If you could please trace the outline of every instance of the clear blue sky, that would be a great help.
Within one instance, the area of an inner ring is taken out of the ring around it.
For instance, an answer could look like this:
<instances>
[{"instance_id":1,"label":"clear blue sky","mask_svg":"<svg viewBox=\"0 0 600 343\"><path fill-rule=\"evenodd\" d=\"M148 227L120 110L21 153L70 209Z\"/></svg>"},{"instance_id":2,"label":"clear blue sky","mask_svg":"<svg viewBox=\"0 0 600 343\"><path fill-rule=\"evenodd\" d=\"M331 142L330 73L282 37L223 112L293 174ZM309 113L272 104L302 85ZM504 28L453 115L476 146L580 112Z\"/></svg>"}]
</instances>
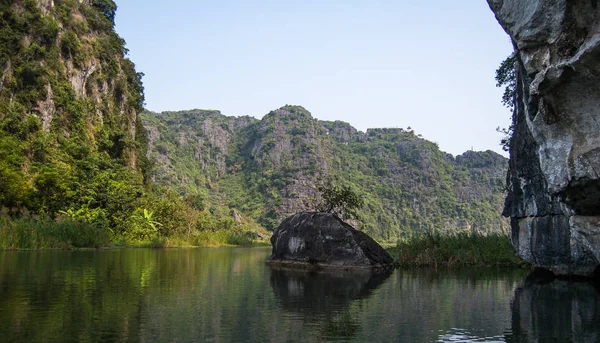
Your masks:
<instances>
[{"instance_id":1,"label":"clear blue sky","mask_svg":"<svg viewBox=\"0 0 600 343\"><path fill-rule=\"evenodd\" d=\"M512 49L509 39L496 21L485 0L411 0L280 0L266 1L232 0L210 1L184 0L170 2L155 0L117 0L116 30L125 40L138 70L144 73L147 109L154 111L192 109L216 109L227 115L250 115L259 118L270 111L286 104L302 105L317 118L324 120L343 120L362 131L374 127L411 127L426 138L439 144L440 148L455 155L470 149L501 151L496 126L508 127L511 113L500 102L502 90L495 88L494 71Z\"/></svg>"}]
</instances>

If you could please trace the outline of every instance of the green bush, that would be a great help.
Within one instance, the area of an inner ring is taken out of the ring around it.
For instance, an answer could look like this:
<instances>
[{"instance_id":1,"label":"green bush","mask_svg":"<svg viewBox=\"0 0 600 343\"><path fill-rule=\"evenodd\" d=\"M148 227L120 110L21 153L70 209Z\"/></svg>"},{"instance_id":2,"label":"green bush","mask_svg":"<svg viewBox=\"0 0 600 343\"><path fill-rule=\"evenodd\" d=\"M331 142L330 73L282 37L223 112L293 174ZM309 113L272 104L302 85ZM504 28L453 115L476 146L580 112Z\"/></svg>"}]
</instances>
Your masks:
<instances>
[{"instance_id":1,"label":"green bush","mask_svg":"<svg viewBox=\"0 0 600 343\"><path fill-rule=\"evenodd\" d=\"M131 218L129 230L127 231L127 235L132 239L142 240L147 239L154 240L159 237L159 228L163 225L159 222L153 219L153 212L149 211L145 209L136 209L133 214Z\"/></svg>"},{"instance_id":2,"label":"green bush","mask_svg":"<svg viewBox=\"0 0 600 343\"><path fill-rule=\"evenodd\" d=\"M106 18L107 19L114 24L115 14L116 14L117 6L114 1L110 0L93 0L92 2L93 6L97 8Z\"/></svg>"}]
</instances>

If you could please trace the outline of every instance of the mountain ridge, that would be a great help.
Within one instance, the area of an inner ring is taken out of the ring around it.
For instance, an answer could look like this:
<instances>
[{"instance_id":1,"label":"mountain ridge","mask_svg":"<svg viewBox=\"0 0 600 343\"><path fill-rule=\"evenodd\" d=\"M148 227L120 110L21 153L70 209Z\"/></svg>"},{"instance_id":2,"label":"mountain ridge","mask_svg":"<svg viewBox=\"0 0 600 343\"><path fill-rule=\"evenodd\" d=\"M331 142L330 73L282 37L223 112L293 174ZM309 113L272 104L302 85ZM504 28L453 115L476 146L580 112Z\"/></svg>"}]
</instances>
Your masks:
<instances>
[{"instance_id":1,"label":"mountain ridge","mask_svg":"<svg viewBox=\"0 0 600 343\"><path fill-rule=\"evenodd\" d=\"M316 119L303 107L287 105L268 113L261 119L248 116L226 116L215 110L196 110L158 113L146 112L142 114L144 125L150 134L148 157L156 159L157 165L154 181L179 189L180 194L195 193L241 211L272 230L286 216L301 211L308 210L310 199L317 196L314 185L321 176L338 175L367 199L360 227L381 240L393 241L404 236L439 230L471 230L483 232L505 231L509 224L500 215L503 199L502 193L507 159L493 151L479 152L469 151L455 157L439 150L437 144L424 139L410 130L395 128L374 128L362 133L344 121L324 121Z\"/></svg>"}]
</instances>

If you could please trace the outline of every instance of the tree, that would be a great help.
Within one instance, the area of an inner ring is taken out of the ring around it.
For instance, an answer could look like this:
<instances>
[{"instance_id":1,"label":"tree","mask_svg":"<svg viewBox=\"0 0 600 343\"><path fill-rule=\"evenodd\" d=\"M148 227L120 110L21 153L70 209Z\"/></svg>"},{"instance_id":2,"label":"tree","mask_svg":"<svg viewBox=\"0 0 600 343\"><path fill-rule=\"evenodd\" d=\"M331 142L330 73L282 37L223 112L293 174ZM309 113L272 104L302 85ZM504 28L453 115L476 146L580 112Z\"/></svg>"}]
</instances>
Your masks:
<instances>
[{"instance_id":1,"label":"tree","mask_svg":"<svg viewBox=\"0 0 600 343\"><path fill-rule=\"evenodd\" d=\"M496 72L495 78L496 82L496 87L505 87L501 102L505 106L512 110L514 106L514 98L516 87L516 53L512 52L506 59L502 61Z\"/></svg>"},{"instance_id":2,"label":"tree","mask_svg":"<svg viewBox=\"0 0 600 343\"><path fill-rule=\"evenodd\" d=\"M512 111L514 111L514 100L516 88L516 65L517 61L516 56L516 52L512 52L506 59L502 61L496 72L495 78L497 87L505 87L501 102ZM509 151L510 143L514 129L513 123L507 128L502 128L498 127L496 130L504 135L501 141L501 145L504 151Z\"/></svg>"},{"instance_id":3,"label":"tree","mask_svg":"<svg viewBox=\"0 0 600 343\"><path fill-rule=\"evenodd\" d=\"M93 0L92 4L95 7L112 23L114 24L115 16L117 8L117 7L116 3L112 0Z\"/></svg>"},{"instance_id":4,"label":"tree","mask_svg":"<svg viewBox=\"0 0 600 343\"><path fill-rule=\"evenodd\" d=\"M342 184L337 175L324 180L320 179L316 187L317 191L321 193L321 198L316 200L316 211L323 212L331 213L343 219L359 219L358 211L364 206L364 199L348 185Z\"/></svg>"}]
</instances>

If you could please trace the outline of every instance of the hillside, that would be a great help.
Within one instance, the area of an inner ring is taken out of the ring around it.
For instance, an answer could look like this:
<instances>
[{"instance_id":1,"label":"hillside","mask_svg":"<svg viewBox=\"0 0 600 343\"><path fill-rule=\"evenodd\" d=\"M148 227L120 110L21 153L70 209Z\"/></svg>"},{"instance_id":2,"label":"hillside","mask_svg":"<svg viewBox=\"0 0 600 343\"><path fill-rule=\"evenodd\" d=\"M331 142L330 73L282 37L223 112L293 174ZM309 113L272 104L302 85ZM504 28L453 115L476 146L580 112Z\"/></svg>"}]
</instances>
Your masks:
<instances>
[{"instance_id":1,"label":"hillside","mask_svg":"<svg viewBox=\"0 0 600 343\"><path fill-rule=\"evenodd\" d=\"M185 238L188 244L204 244L208 240L217 244L249 239L244 230L256 226L246 218L231 219L229 211L222 211L213 216L192 200L186 201L170 191L153 184L149 178L152 166L147 158L148 137L139 116L145 102L142 75L128 58L124 40L114 31L116 4L111 0L16 0L0 2L0 145L0 249L96 247L118 242L125 244L142 244L165 245L168 237ZM199 229L221 230L218 235L201 234Z\"/></svg>"},{"instance_id":2,"label":"hillside","mask_svg":"<svg viewBox=\"0 0 600 343\"><path fill-rule=\"evenodd\" d=\"M438 230L469 230L481 232L505 231L509 224L500 215L503 203L503 188L508 160L493 152L466 152L456 158L439 150L438 146L407 129L370 129L362 133L343 121L319 121L300 106L285 106L267 114L260 120L250 117L227 117L216 111L197 110L159 113L143 112L142 117L149 136L148 157L155 162L152 180L177 190L180 195L198 195L210 204L224 206L237 210L272 230L286 216L298 211L311 209L311 198L316 197L315 186L319 177L335 175L364 196L366 203L360 214L362 219L354 224L381 240L391 242L400 237Z\"/></svg>"},{"instance_id":3,"label":"hillside","mask_svg":"<svg viewBox=\"0 0 600 343\"><path fill-rule=\"evenodd\" d=\"M122 202L132 199L141 192L143 176L148 166L145 154L145 132L137 115L142 110L144 98L141 74L136 71L133 63L125 57L127 52L123 40L113 30L116 6L109 0L80 1L72 0L26 0L22 1L5 1L0 4L0 42L0 206L15 212L24 210L38 214L54 216L58 211L88 209L99 209L86 214L109 221L112 226L117 226L117 215L127 212ZM112 192L120 193L119 203L112 203Z\"/></svg>"}]
</instances>

